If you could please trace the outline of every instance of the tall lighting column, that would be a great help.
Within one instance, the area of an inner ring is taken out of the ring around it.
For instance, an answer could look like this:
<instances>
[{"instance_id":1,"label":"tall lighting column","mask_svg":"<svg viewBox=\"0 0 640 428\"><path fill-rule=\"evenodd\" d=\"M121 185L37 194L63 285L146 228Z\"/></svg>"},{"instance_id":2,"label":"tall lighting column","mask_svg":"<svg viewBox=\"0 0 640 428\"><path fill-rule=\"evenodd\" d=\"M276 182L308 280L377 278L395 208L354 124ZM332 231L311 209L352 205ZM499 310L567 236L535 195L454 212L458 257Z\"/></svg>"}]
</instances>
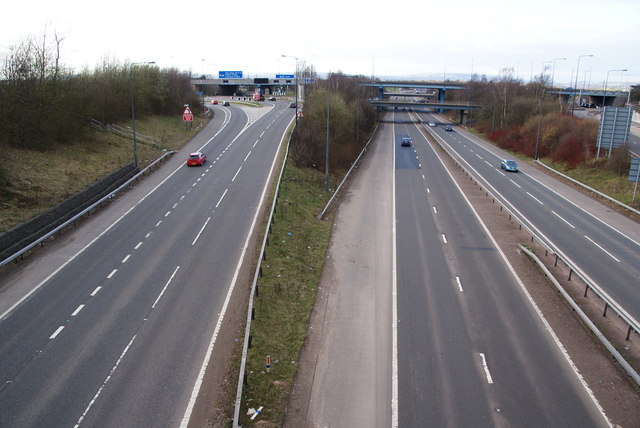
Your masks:
<instances>
[{"instance_id":1,"label":"tall lighting column","mask_svg":"<svg viewBox=\"0 0 640 428\"><path fill-rule=\"evenodd\" d=\"M577 66L576 71L575 83L574 88L574 93L577 89L579 71L580 59L583 57L592 57L595 55L591 54L586 54L588 55L580 55L578 58ZM572 105L572 115L575 107L575 99L574 102Z\"/></svg>"},{"instance_id":2,"label":"tall lighting column","mask_svg":"<svg viewBox=\"0 0 640 428\"><path fill-rule=\"evenodd\" d=\"M286 55L282 54L281 57L295 58L295 83L296 89L295 94L295 115L296 125L298 121L298 63L299 59L298 58L294 56Z\"/></svg>"},{"instance_id":3,"label":"tall lighting column","mask_svg":"<svg viewBox=\"0 0 640 428\"><path fill-rule=\"evenodd\" d=\"M150 62L135 62L130 64L128 72L129 89L130 93L132 125L133 150L134 152L134 166L137 167L138 165L137 147L136 136L136 131L135 110L134 95L132 79L132 69L134 65L148 65L155 64L155 60Z\"/></svg>"},{"instance_id":4,"label":"tall lighting column","mask_svg":"<svg viewBox=\"0 0 640 428\"><path fill-rule=\"evenodd\" d=\"M551 87L553 90L554 85L554 81L555 67L556 60L565 60L568 58L554 58L553 62L552 71Z\"/></svg>"},{"instance_id":5,"label":"tall lighting column","mask_svg":"<svg viewBox=\"0 0 640 428\"><path fill-rule=\"evenodd\" d=\"M613 70L609 70L607 73L605 83L604 92L603 96L602 113L604 116L604 109L606 101L606 94L608 81L609 73L613 71L621 71L623 72L628 70L626 69L615 69ZM598 141L598 146L596 156L597 159L599 159L600 152L601 146L601 140L602 136L600 134L600 137ZM611 153L611 150L609 150L609 157Z\"/></svg>"}]
</instances>

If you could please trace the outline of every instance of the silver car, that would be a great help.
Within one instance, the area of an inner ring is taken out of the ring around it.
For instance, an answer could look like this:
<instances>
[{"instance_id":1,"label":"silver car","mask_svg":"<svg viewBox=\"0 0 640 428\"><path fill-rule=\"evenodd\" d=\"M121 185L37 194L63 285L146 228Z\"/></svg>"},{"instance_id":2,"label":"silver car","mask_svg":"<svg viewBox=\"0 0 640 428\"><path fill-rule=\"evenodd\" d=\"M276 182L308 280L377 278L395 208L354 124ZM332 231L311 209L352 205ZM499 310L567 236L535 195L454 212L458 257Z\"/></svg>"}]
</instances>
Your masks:
<instances>
[{"instance_id":1,"label":"silver car","mask_svg":"<svg viewBox=\"0 0 640 428\"><path fill-rule=\"evenodd\" d=\"M513 160L505 160L507 159L501 161L501 169L503 169L508 172L518 172L518 167L517 163Z\"/></svg>"}]
</instances>

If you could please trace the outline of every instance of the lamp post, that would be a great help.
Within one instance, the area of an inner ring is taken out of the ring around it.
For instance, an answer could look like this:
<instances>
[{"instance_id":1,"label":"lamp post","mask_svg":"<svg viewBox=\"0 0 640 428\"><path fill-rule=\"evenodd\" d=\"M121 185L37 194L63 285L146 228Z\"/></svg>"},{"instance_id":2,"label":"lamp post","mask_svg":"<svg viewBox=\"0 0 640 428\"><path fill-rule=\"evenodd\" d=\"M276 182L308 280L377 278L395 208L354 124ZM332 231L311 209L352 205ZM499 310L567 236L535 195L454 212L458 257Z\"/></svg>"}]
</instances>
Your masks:
<instances>
[{"instance_id":1,"label":"lamp post","mask_svg":"<svg viewBox=\"0 0 640 428\"><path fill-rule=\"evenodd\" d=\"M591 54L586 54L588 55L582 55L578 56L578 60L577 64L575 81L574 90L574 94L577 89L579 71L580 59L583 57L592 57L595 55ZM575 106L575 99L574 102L572 106L572 116Z\"/></svg>"},{"instance_id":2,"label":"lamp post","mask_svg":"<svg viewBox=\"0 0 640 428\"><path fill-rule=\"evenodd\" d=\"M624 72L629 71L626 69L614 69L608 71L606 76L604 92L603 99L603 109L606 103L606 94L608 82L609 73L612 72L618 72L616 71Z\"/></svg>"},{"instance_id":3,"label":"lamp post","mask_svg":"<svg viewBox=\"0 0 640 428\"><path fill-rule=\"evenodd\" d=\"M607 72L603 97L602 112L601 114L604 116L604 110L606 102L606 94L608 81L609 73L613 71L628 71L625 69L613 69L615 70L610 70ZM600 150L601 150L602 137L602 133L600 133L598 141L597 149L596 158L599 159ZM611 147L609 150L609 157L611 153Z\"/></svg>"},{"instance_id":4,"label":"lamp post","mask_svg":"<svg viewBox=\"0 0 640 428\"><path fill-rule=\"evenodd\" d=\"M297 125L298 119L298 62L298 58L294 56L286 55L282 54L281 57L295 58L295 83L296 89L295 94L295 117L296 123Z\"/></svg>"},{"instance_id":5,"label":"lamp post","mask_svg":"<svg viewBox=\"0 0 640 428\"><path fill-rule=\"evenodd\" d=\"M130 93L131 106L132 128L133 147L134 155L134 166L137 167L138 165L136 134L135 110L134 95L132 77L132 69L134 65L146 65L155 64L155 60L150 62L135 62L130 64L128 72L129 89Z\"/></svg>"},{"instance_id":6,"label":"lamp post","mask_svg":"<svg viewBox=\"0 0 640 428\"><path fill-rule=\"evenodd\" d=\"M553 62L552 71L551 88L555 87L554 86L554 82L555 66L556 60L565 60L568 58L564 58L564 57L562 58L554 58Z\"/></svg>"}]
</instances>

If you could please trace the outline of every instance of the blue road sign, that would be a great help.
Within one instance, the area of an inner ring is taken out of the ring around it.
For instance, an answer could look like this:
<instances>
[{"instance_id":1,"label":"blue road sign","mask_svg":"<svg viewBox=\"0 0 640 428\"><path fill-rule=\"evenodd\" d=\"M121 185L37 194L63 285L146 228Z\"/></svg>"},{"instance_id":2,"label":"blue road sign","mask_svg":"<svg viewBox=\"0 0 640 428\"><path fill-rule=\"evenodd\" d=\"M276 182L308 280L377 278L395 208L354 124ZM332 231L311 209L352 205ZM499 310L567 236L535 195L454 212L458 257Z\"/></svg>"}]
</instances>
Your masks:
<instances>
[{"instance_id":1,"label":"blue road sign","mask_svg":"<svg viewBox=\"0 0 640 428\"><path fill-rule=\"evenodd\" d=\"M285 74L277 74L276 77L278 79L291 79L295 78L295 75Z\"/></svg>"},{"instance_id":2,"label":"blue road sign","mask_svg":"<svg viewBox=\"0 0 640 428\"><path fill-rule=\"evenodd\" d=\"M243 78L243 72L241 71L219 71L219 79L235 79L235 78L239 79Z\"/></svg>"}]
</instances>

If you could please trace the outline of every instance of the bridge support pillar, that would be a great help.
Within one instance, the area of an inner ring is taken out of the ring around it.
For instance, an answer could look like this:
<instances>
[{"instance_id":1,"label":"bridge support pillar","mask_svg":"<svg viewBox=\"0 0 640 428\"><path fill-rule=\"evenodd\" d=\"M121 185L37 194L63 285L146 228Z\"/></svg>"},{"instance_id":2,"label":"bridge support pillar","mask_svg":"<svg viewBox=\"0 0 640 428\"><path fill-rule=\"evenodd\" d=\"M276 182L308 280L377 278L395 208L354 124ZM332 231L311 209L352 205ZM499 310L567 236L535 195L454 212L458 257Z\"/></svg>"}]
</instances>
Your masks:
<instances>
[{"instance_id":1,"label":"bridge support pillar","mask_svg":"<svg viewBox=\"0 0 640 428\"><path fill-rule=\"evenodd\" d=\"M438 90L438 102L442 103L445 101L446 95L446 88L443 87L442 89ZM438 110L439 113L444 113L444 109L440 108Z\"/></svg>"},{"instance_id":2,"label":"bridge support pillar","mask_svg":"<svg viewBox=\"0 0 640 428\"><path fill-rule=\"evenodd\" d=\"M458 122L462 125L466 125L468 122L468 111L466 110L460 110L460 122Z\"/></svg>"}]
</instances>

